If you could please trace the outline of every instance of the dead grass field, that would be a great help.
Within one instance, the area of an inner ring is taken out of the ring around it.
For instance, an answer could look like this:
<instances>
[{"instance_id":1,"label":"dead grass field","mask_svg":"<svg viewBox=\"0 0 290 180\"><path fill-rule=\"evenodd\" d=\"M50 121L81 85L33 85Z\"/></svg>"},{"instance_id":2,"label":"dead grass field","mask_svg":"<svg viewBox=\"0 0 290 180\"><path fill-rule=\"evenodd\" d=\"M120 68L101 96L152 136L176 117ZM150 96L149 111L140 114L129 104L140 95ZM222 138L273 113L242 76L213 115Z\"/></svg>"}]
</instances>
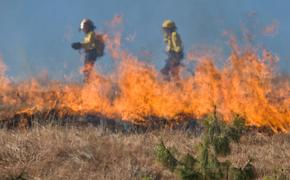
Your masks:
<instances>
[{"instance_id":1,"label":"dead grass field","mask_svg":"<svg viewBox=\"0 0 290 180\"><path fill-rule=\"evenodd\" d=\"M167 147L170 147L175 153L190 153L195 154L195 146L201 139L181 131L159 130L136 134L113 133L98 127L69 127L48 125L35 127L29 130L15 131L0 130L0 179L9 179L21 175L30 179L141 179L145 176L155 179L174 179L178 178L174 174L162 167L154 158L154 147L162 138ZM252 132L243 136L239 145L233 145L233 151L229 159L234 163L241 166L251 157L258 173L259 178L268 175L272 175L279 169L283 169L290 176L290 134L278 134L271 136L255 132Z\"/></svg>"}]
</instances>

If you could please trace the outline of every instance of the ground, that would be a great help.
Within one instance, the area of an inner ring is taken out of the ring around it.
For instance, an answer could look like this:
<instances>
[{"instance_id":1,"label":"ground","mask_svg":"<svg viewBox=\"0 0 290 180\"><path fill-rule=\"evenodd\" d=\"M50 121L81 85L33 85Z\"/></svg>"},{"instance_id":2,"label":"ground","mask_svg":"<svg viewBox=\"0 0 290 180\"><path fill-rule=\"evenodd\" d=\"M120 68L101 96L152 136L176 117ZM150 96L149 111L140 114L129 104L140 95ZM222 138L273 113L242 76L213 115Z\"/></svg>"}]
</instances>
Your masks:
<instances>
[{"instance_id":1,"label":"ground","mask_svg":"<svg viewBox=\"0 0 290 180\"><path fill-rule=\"evenodd\" d=\"M179 155L183 153L190 153L195 155L195 147L200 140L199 136L179 130L162 129L139 133L121 133L108 131L101 127L87 126L78 127L72 126L47 125L45 126L37 126L30 129L16 130L0 130L0 179L20 177L31 179L141 179L145 177L149 177L153 179L177 179L177 176L166 169L158 162L154 159L154 146L159 143L161 139L164 141L165 145ZM258 175L260 179L265 176L274 174L283 169L286 174L290 175L290 134L279 134L269 135L255 131L246 133L242 138L240 144L234 145L232 154L229 158L234 164L242 166L247 160L252 159Z\"/></svg>"}]
</instances>

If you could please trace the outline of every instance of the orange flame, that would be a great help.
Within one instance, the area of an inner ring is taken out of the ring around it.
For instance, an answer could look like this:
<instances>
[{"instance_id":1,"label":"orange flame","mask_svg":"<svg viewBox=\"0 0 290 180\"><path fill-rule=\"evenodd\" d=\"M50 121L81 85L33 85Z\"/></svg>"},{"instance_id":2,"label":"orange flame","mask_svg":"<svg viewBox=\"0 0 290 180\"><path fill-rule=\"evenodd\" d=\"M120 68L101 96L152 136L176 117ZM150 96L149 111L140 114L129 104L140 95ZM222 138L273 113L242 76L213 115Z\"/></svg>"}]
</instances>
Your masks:
<instances>
[{"instance_id":1,"label":"orange flame","mask_svg":"<svg viewBox=\"0 0 290 180\"><path fill-rule=\"evenodd\" d=\"M0 112L1 118L11 117L14 113L25 112L32 113L56 108L64 110L68 108L81 114L90 112L99 113L111 118L116 118L137 123L146 123L148 117L153 116L164 118L170 121L181 121L178 117L182 113L198 119L213 111L216 106L218 112L228 121L236 114L240 114L245 118L248 125L271 127L275 131L289 132L290 128L290 78L276 75L274 66L278 59L269 52L264 50L261 57L253 50L244 50L236 44L233 45L234 49L223 68L218 68L210 56L204 56L202 60L197 61L194 75L182 78L177 82L170 82L162 80L160 73L153 65L141 61L136 57L121 49L120 34L115 36L107 36L107 42L109 46L109 51L112 57L121 60L116 71L106 76L96 71L89 84L65 84L54 82L50 82L44 85L35 80L14 83L5 77L5 66L0 63L0 101L1 105Z\"/></svg>"},{"instance_id":2,"label":"orange flame","mask_svg":"<svg viewBox=\"0 0 290 180\"><path fill-rule=\"evenodd\" d=\"M278 30L279 25L277 21L273 21L270 25L266 26L263 30L263 34L266 36L268 36L276 34Z\"/></svg>"}]
</instances>

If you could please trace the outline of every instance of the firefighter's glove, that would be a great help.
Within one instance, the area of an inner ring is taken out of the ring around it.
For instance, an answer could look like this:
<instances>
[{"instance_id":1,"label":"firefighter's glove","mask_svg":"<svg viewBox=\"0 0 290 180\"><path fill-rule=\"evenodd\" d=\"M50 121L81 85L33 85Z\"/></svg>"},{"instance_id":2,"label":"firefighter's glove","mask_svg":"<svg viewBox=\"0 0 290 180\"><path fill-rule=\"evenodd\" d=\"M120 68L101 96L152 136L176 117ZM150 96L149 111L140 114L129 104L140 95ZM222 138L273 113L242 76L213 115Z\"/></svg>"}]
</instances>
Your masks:
<instances>
[{"instance_id":1,"label":"firefighter's glove","mask_svg":"<svg viewBox=\"0 0 290 180\"><path fill-rule=\"evenodd\" d=\"M76 50L81 49L82 46L80 42L74 42L76 43L72 43L71 47Z\"/></svg>"}]
</instances>

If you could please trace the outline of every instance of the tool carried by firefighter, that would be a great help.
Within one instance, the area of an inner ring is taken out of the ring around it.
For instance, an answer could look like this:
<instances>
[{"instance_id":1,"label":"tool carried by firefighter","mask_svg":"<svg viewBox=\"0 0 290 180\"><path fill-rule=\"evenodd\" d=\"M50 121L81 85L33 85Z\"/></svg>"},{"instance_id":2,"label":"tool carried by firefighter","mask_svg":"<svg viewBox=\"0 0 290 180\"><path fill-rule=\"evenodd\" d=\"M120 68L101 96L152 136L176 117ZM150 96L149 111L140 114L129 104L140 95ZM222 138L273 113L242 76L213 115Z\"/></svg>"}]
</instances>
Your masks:
<instances>
[{"instance_id":1,"label":"tool carried by firefighter","mask_svg":"<svg viewBox=\"0 0 290 180\"><path fill-rule=\"evenodd\" d=\"M165 20L162 25L162 29L164 34L164 41L166 45L166 52L168 56L168 58L165 65L161 70L161 72L164 76L166 80L170 80L172 78L176 80L179 79L179 71L181 64L181 62L184 56L183 49L182 41L179 34L177 32L177 28L174 21L170 20Z\"/></svg>"},{"instance_id":2,"label":"tool carried by firefighter","mask_svg":"<svg viewBox=\"0 0 290 180\"><path fill-rule=\"evenodd\" d=\"M95 30L95 26L93 22L89 19L83 19L80 24L80 26L79 30L84 32L85 36L83 42L76 42L72 43L71 47L74 49L79 50L83 49L85 54L85 58L83 71L85 78L85 82L88 82L90 76L95 62L97 58L102 57L104 54L105 46L105 42L102 34L96 34L94 30Z\"/></svg>"}]
</instances>

